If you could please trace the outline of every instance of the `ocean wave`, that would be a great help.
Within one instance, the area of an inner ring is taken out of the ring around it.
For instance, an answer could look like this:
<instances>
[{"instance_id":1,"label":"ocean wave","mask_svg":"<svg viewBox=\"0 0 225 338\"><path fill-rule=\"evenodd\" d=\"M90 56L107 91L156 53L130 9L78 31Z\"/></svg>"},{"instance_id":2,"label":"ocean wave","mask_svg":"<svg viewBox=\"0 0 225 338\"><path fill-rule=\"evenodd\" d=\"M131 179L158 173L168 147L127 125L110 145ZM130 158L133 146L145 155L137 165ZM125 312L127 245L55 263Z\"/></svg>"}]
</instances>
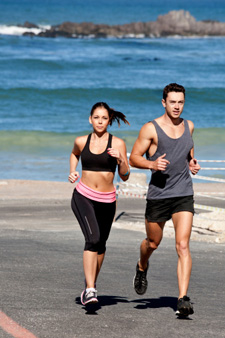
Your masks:
<instances>
[{"instance_id":1,"label":"ocean wave","mask_svg":"<svg viewBox=\"0 0 225 338\"><path fill-rule=\"evenodd\" d=\"M27 71L27 69L37 69L39 72L44 70L45 71L59 71L63 69L64 65L64 64L57 60L49 60L30 58L31 57L27 58L25 56L21 58L17 58L9 59L7 55L3 57L1 54L0 58L0 62L4 62L4 67L13 68L17 68L21 70ZM19 90L22 88L15 88ZM24 88L29 90L31 88Z\"/></svg>"},{"instance_id":2,"label":"ocean wave","mask_svg":"<svg viewBox=\"0 0 225 338\"><path fill-rule=\"evenodd\" d=\"M0 134L0 151L4 152L9 151L9 152L13 151L25 153L49 153L52 151L63 150L70 146L72 148L75 137L79 135L79 133L74 134L74 135L67 133L41 132L43 131L25 131L21 130L17 131L6 131L2 130Z\"/></svg>"},{"instance_id":3,"label":"ocean wave","mask_svg":"<svg viewBox=\"0 0 225 338\"><path fill-rule=\"evenodd\" d=\"M36 35L40 33L45 31L51 27L49 26L38 26L38 28L28 28L14 25L10 26L4 25L0 25L0 35L8 35L21 36L25 33L31 33Z\"/></svg>"},{"instance_id":4,"label":"ocean wave","mask_svg":"<svg viewBox=\"0 0 225 338\"><path fill-rule=\"evenodd\" d=\"M76 137L90 133L90 130L72 133L62 133L38 131L26 131L22 130L16 131L7 131L3 130L0 134L0 151L17 151L27 153L60 153L71 150ZM211 156L216 155L212 152L220 153L220 157L224 157L225 139L225 128L201 128L195 129L194 136L193 135L196 150L200 153L207 155L207 152L211 152ZM117 130L112 133L118 137L123 139L127 146L127 150L131 151L133 145L138 135L139 130Z\"/></svg>"},{"instance_id":5,"label":"ocean wave","mask_svg":"<svg viewBox=\"0 0 225 338\"><path fill-rule=\"evenodd\" d=\"M148 101L157 97L157 100L162 96L161 89L139 88L118 88L96 87L94 88L86 88L78 87L70 88L72 87L58 88L42 88L28 87L6 88L0 88L0 96L5 95L9 96L11 95L16 96L24 94L24 95L28 96L35 93L35 96L44 96L49 95L52 97L63 98L65 97L70 98L79 97L85 100L88 98L97 96L98 97L107 97L113 100L119 97L122 99L136 101Z\"/></svg>"},{"instance_id":6,"label":"ocean wave","mask_svg":"<svg viewBox=\"0 0 225 338\"><path fill-rule=\"evenodd\" d=\"M85 98L91 96L96 95L96 93L99 93L98 97L102 95L104 96L116 98L119 94L120 98L126 98L134 100L141 100L148 101L153 98L161 99L162 95L162 88L140 87L136 87L135 83L129 87L124 88L122 87L102 87L101 85L93 87L88 88L75 86L73 87L63 87L63 82L60 82L56 85L59 87L46 88L35 87L16 87L6 88L0 87L0 96L2 93L7 94L17 94L27 93L29 94L34 92L40 95L63 96L78 95ZM200 103L201 102L206 100L218 102L218 98L221 102L225 102L225 88L213 87L190 87L186 86L186 93L188 97L188 101L201 99ZM55 62L49 61L43 61L39 60L38 62L40 62L46 65L56 65Z\"/></svg>"},{"instance_id":7,"label":"ocean wave","mask_svg":"<svg viewBox=\"0 0 225 338\"><path fill-rule=\"evenodd\" d=\"M37 130L53 132L76 132L84 130L88 125L88 119L90 111L92 105L99 101L105 101L113 108L122 112L126 115L132 127L128 127L122 124L120 130L135 129L139 130L143 124L163 114L163 108L161 104L162 94L162 89L134 88L73 88L69 87L65 88L42 88L18 87L16 88L0 88L1 111L0 122L0 130ZM224 113L225 95L225 88L186 88L187 94L186 103L182 117L193 121L196 129L212 127L218 128L225 127L225 117ZM117 130L117 126L115 123L110 130ZM204 143L208 139L204 134Z\"/></svg>"},{"instance_id":8,"label":"ocean wave","mask_svg":"<svg viewBox=\"0 0 225 338\"><path fill-rule=\"evenodd\" d=\"M78 136L90 133L90 129L80 133L59 133L53 132L21 131L1 131L0 136L0 154L2 161L0 171L0 177L3 179L17 178L15 179L32 179L66 181L68 175L70 154L72 150L74 139ZM208 128L206 129L196 129L194 134L195 148L195 157L199 160L224 160L225 137L224 128ZM129 154L138 135L138 130L130 130L128 131L115 131L113 134L123 139L126 143ZM224 171L202 171L200 175L224 178ZM223 167L223 163L216 163L216 165L211 163L200 163L202 167ZM77 169L81 172L81 166L79 161ZM151 171L147 171L148 180Z\"/></svg>"},{"instance_id":9,"label":"ocean wave","mask_svg":"<svg viewBox=\"0 0 225 338\"><path fill-rule=\"evenodd\" d=\"M82 135L89 134L92 130L81 131L83 132L67 133L46 132L42 131L26 131L22 130L14 131L9 131L3 130L0 134L0 152L7 152L15 151L23 153L38 153L42 154L47 153L61 153L72 149L75 138ZM126 142L128 150L129 152L138 135L138 131L133 130L131 131L124 131L113 131L114 135L121 138Z\"/></svg>"}]
</instances>

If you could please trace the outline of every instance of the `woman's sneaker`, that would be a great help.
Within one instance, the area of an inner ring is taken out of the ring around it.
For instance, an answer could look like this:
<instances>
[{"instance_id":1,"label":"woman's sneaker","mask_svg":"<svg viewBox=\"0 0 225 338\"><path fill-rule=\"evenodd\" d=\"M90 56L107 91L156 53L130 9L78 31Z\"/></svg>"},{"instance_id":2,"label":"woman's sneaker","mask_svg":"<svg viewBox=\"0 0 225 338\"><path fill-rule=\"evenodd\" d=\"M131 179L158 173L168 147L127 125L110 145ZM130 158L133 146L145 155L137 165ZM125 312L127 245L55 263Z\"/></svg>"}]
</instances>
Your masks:
<instances>
[{"instance_id":1,"label":"woman's sneaker","mask_svg":"<svg viewBox=\"0 0 225 338\"><path fill-rule=\"evenodd\" d=\"M92 303L96 303L98 302L97 295L97 290L95 289L91 290L87 290L89 291L84 290L81 294L81 301L82 305L86 305Z\"/></svg>"},{"instance_id":2,"label":"woman's sneaker","mask_svg":"<svg viewBox=\"0 0 225 338\"><path fill-rule=\"evenodd\" d=\"M194 312L192 303L190 302L190 298L186 296L183 296L183 298L178 299L177 305L177 309L176 313L177 315L186 316L193 314Z\"/></svg>"},{"instance_id":3,"label":"woman's sneaker","mask_svg":"<svg viewBox=\"0 0 225 338\"><path fill-rule=\"evenodd\" d=\"M146 292L148 286L148 282L146 278L147 274L148 266L149 268L149 263L147 264L147 268L143 271L139 270L139 265L137 262L136 271L136 275L134 277L133 282L133 286L137 294L142 295Z\"/></svg>"}]
</instances>

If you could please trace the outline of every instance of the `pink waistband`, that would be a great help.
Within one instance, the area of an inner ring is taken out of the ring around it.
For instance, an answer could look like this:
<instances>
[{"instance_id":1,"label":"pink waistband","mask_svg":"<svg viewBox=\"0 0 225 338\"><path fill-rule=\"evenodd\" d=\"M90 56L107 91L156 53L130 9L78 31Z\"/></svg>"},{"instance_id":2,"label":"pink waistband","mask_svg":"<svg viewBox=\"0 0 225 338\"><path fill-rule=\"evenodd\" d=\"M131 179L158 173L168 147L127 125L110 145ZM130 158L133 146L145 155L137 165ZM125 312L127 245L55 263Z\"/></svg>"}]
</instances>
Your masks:
<instances>
[{"instance_id":1,"label":"pink waistband","mask_svg":"<svg viewBox=\"0 0 225 338\"><path fill-rule=\"evenodd\" d=\"M76 186L76 190L81 194L86 197L92 200L105 203L111 203L115 201L116 201L116 188L114 191L110 192L102 192L96 191L87 186L80 181Z\"/></svg>"}]
</instances>

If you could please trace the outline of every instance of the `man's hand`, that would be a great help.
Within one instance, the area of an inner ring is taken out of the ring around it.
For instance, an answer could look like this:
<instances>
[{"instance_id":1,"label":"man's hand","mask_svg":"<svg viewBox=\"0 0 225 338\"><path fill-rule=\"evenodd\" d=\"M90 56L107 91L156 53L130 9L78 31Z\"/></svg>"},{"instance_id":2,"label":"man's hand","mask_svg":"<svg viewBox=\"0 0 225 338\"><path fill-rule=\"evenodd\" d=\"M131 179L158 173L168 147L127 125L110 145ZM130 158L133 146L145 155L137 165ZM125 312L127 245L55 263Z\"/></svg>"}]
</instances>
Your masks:
<instances>
[{"instance_id":1,"label":"man's hand","mask_svg":"<svg viewBox=\"0 0 225 338\"><path fill-rule=\"evenodd\" d=\"M196 175L201 168L196 159L194 158L192 158L189 163L189 169L193 175Z\"/></svg>"},{"instance_id":2,"label":"man's hand","mask_svg":"<svg viewBox=\"0 0 225 338\"><path fill-rule=\"evenodd\" d=\"M158 171L165 171L167 167L168 163L169 165L170 163L169 161L165 159L166 153L165 153L159 157L153 162L153 166L152 169Z\"/></svg>"}]
</instances>

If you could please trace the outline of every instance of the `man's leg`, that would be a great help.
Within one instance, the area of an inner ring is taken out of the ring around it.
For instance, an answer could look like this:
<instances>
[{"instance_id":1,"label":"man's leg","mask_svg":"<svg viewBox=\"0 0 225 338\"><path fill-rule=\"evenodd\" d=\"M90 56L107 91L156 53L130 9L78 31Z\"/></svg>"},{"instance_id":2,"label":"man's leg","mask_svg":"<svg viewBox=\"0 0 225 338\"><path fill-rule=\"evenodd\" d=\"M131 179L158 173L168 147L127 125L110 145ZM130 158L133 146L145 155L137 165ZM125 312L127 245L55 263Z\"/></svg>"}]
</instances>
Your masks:
<instances>
[{"instance_id":1,"label":"man's leg","mask_svg":"<svg viewBox=\"0 0 225 338\"><path fill-rule=\"evenodd\" d=\"M140 259L136 267L136 275L134 276L133 285L135 290L137 294L142 295L146 292L148 284L146 277L147 273L148 265L148 260L153 251L157 248L161 241L163 234L163 228L165 224L165 222L155 223L146 221L146 228L147 238L142 241L140 248Z\"/></svg>"},{"instance_id":2,"label":"man's leg","mask_svg":"<svg viewBox=\"0 0 225 338\"><path fill-rule=\"evenodd\" d=\"M176 248L178 256L177 274L178 278L179 296L178 298L181 298L187 294L191 273L192 265L192 260L189 247L189 243L191 234L193 218L193 213L186 211L182 211L172 215L172 219L174 224L176 240Z\"/></svg>"},{"instance_id":3,"label":"man's leg","mask_svg":"<svg viewBox=\"0 0 225 338\"><path fill-rule=\"evenodd\" d=\"M166 222L161 222L157 223L153 222L148 222L146 219L145 222L147 238L142 241L140 248L140 255L139 268L142 272L143 271L147 268L148 261L153 251L157 249L162 239L163 235L163 230L165 223Z\"/></svg>"}]
</instances>

